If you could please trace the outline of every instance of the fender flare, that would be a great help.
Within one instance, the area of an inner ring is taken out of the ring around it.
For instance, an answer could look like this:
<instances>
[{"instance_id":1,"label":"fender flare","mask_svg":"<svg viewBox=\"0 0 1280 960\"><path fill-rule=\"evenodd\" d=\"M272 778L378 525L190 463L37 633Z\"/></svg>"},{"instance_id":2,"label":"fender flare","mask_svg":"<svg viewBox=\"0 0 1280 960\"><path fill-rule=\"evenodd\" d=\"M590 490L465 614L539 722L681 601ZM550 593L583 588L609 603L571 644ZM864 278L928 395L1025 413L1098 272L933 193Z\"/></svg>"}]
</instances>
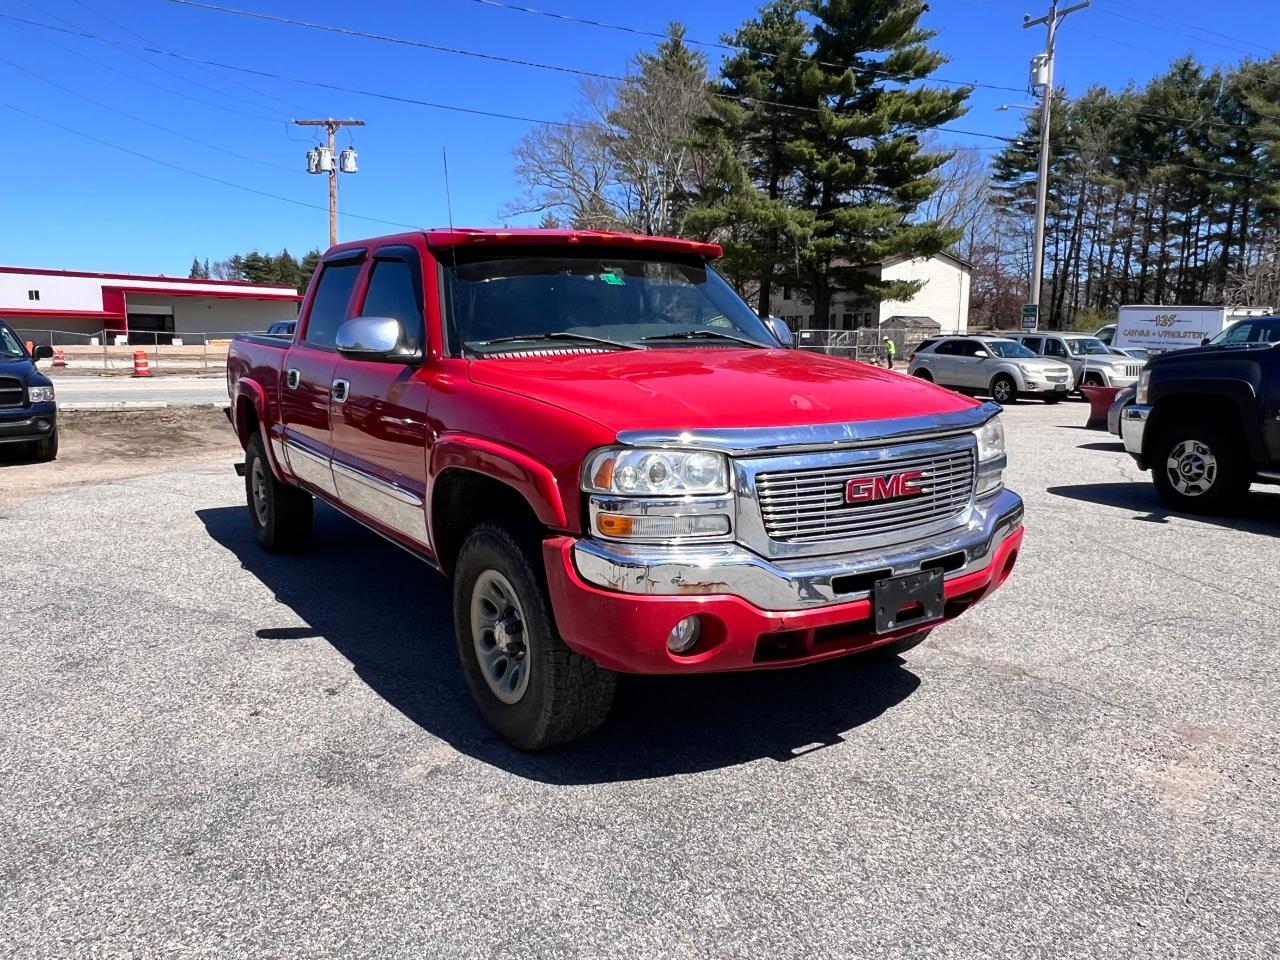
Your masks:
<instances>
[{"instance_id":1,"label":"fender flare","mask_svg":"<svg viewBox=\"0 0 1280 960\"><path fill-rule=\"evenodd\" d=\"M522 451L493 441L462 434L441 434L433 446L427 497L428 510L433 508L435 481L449 469L462 469L481 474L510 486L526 500L541 523L551 529L565 530L568 525L559 483L549 466Z\"/></svg>"},{"instance_id":2,"label":"fender flare","mask_svg":"<svg viewBox=\"0 0 1280 960\"><path fill-rule=\"evenodd\" d=\"M290 474L277 459L271 435L271 428L274 422L269 413L270 409L263 388L253 379L240 379L237 383L237 392L232 413L233 428L243 448L248 443L242 414L243 406L246 402L254 409L265 444L265 450L268 462L277 480L287 483Z\"/></svg>"}]
</instances>

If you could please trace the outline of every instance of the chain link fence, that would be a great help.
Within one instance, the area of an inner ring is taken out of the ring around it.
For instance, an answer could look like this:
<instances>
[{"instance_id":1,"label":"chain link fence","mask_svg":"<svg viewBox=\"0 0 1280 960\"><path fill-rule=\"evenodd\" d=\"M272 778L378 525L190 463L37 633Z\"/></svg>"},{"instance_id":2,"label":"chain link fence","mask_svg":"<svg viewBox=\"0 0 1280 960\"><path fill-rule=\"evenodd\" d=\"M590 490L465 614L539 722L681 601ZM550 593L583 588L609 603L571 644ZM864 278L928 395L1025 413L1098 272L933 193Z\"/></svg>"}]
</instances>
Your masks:
<instances>
[{"instance_id":1,"label":"chain link fence","mask_svg":"<svg viewBox=\"0 0 1280 960\"><path fill-rule=\"evenodd\" d=\"M801 329L795 333L797 346L803 350L870 363L883 363L885 337L892 340L895 346L895 362L905 365L908 356L927 337L939 335L925 330L904 329L881 330L874 328L861 328L856 330L833 329Z\"/></svg>"},{"instance_id":2,"label":"chain link fence","mask_svg":"<svg viewBox=\"0 0 1280 960\"><path fill-rule=\"evenodd\" d=\"M95 333L79 333L67 331L14 329L21 341L62 350L69 371L115 373L132 371L134 350L146 351L151 369L175 373L211 373L225 371L227 350L231 340L237 333L262 331L235 331L192 333L177 333L161 331L130 331L127 335L114 330L102 330Z\"/></svg>"}]
</instances>

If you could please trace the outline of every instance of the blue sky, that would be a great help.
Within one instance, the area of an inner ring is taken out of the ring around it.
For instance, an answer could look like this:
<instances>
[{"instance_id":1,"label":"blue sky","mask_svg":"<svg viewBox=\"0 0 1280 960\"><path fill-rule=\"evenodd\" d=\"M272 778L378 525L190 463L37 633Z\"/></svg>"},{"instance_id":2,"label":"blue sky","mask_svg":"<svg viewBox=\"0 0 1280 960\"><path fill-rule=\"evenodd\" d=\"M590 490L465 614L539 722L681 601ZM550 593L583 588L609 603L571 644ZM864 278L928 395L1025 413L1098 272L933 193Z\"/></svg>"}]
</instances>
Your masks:
<instances>
[{"instance_id":1,"label":"blue sky","mask_svg":"<svg viewBox=\"0 0 1280 960\"><path fill-rule=\"evenodd\" d=\"M358 116L369 124L350 136L360 153L360 173L341 179L342 210L411 225L447 222L440 147L448 147L455 224L491 226L518 189L510 153L528 124L431 109L185 63L65 33L20 26L2 16L18 17L133 44L152 45L192 57L409 98L539 118L559 118L576 98L578 79L571 75L252 20L155 0L3 0L0 16L0 115L5 123L9 167L0 199L0 264L185 275L193 256L217 259L254 248L300 252L328 242L325 179L304 174L309 133L288 123L297 116ZM1207 8L1202 0L1095 0L1093 7L1070 17L1060 36L1058 82L1075 94L1094 82L1116 87L1158 74L1172 58L1190 52L1209 64L1267 55L1266 38L1280 38L1280 7L1271 0L1234 0ZM619 74L646 38L503 9L472 0L212 0L235 7L609 74ZM1022 13L1042 14L1044 0L933 0L926 22L940 33L933 44L953 59L938 76L1019 88L1025 86L1028 60L1043 45L1043 28L1022 30ZM754 13L756 0L613 0L515 0L523 5L655 31L679 18L694 38L714 41ZM957 128L1008 135L1018 131L1020 114L995 112L1000 103L1029 103L1028 94L978 89ZM40 118L191 171L315 205L312 210L211 182L51 126ZM340 234L347 239L396 229L343 215ZM950 141L988 147L996 141L949 135Z\"/></svg>"}]
</instances>

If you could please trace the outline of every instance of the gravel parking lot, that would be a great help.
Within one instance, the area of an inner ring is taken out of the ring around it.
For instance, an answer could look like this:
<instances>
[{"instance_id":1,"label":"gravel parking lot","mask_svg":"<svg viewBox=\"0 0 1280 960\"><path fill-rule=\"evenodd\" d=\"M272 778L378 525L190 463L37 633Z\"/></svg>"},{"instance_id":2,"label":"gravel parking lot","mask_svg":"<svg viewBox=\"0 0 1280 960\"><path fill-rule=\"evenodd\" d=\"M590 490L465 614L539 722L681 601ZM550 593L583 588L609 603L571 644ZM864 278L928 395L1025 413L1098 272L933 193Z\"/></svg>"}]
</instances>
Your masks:
<instances>
[{"instance_id":1,"label":"gravel parking lot","mask_svg":"<svg viewBox=\"0 0 1280 960\"><path fill-rule=\"evenodd\" d=\"M377 957L1273 957L1280 949L1280 650L1280 495L1255 492L1244 516L1227 521L1168 516L1112 436L1082 429L1086 406L1023 404L1008 411L1012 485L1026 497L1028 535L1020 567L1004 590L894 665L867 669L850 660L799 671L722 677L629 680L612 722L594 739L553 755L518 755L488 734L471 707L455 657L446 586L434 573L331 511L322 511L312 552L288 559L263 555L252 541L229 457L2 504L4 695L0 703L0 954L8 956Z\"/></svg>"}]
</instances>

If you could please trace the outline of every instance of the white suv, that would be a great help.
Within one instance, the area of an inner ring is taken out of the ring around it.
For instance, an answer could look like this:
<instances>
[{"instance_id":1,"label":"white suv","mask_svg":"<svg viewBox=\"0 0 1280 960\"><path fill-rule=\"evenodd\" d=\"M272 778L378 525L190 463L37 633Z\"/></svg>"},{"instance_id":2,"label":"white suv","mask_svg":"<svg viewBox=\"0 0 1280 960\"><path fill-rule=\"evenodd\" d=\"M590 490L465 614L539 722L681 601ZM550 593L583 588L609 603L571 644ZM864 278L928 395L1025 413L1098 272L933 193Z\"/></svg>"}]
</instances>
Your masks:
<instances>
[{"instance_id":1,"label":"white suv","mask_svg":"<svg viewBox=\"0 0 1280 960\"><path fill-rule=\"evenodd\" d=\"M1073 389L1083 385L1093 385L1113 387L1127 387L1137 382L1145 363L1140 360L1115 354L1097 337L1087 334L1042 331L1037 333L1010 333L1008 337L1018 341L1035 354L1070 366L1073 374Z\"/></svg>"},{"instance_id":2,"label":"white suv","mask_svg":"<svg viewBox=\"0 0 1280 960\"><path fill-rule=\"evenodd\" d=\"M1068 365L1038 357L1012 339L1001 337L951 336L925 341L910 357L908 373L956 389L987 393L1000 404L1014 403L1021 396L1037 396L1049 403L1057 402L1067 395L1073 384L1072 371Z\"/></svg>"}]
</instances>

